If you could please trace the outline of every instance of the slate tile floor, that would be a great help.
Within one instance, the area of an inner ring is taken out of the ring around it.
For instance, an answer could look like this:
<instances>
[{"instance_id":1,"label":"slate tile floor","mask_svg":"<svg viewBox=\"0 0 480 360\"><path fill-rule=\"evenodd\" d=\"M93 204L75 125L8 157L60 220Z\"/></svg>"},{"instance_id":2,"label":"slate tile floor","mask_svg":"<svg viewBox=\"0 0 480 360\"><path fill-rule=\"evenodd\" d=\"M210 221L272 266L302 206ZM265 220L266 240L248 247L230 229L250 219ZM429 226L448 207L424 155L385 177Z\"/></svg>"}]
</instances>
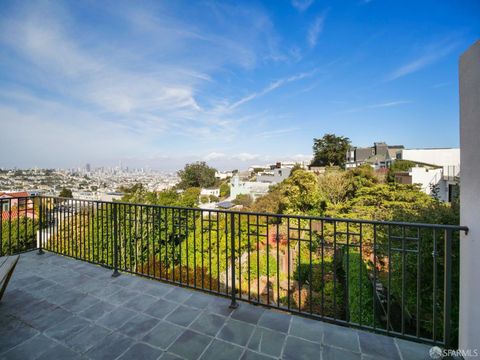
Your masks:
<instances>
[{"instance_id":1,"label":"slate tile floor","mask_svg":"<svg viewBox=\"0 0 480 360\"><path fill-rule=\"evenodd\" d=\"M31 252L22 255L0 307L0 359L185 359L267 360L272 359L315 359L319 360L380 359L430 359L427 346L328 324L243 303L234 311L228 308L230 300L126 274L112 279L111 271L91 264L48 253L41 255Z\"/></svg>"}]
</instances>

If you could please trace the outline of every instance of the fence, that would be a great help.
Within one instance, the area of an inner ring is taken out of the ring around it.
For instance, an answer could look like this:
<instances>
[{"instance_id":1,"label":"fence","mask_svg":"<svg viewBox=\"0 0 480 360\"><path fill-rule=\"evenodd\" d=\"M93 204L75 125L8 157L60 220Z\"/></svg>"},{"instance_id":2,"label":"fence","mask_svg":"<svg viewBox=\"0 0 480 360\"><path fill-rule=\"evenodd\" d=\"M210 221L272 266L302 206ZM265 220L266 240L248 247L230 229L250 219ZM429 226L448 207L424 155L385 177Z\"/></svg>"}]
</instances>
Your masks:
<instances>
[{"instance_id":1,"label":"fence","mask_svg":"<svg viewBox=\"0 0 480 360\"><path fill-rule=\"evenodd\" d=\"M459 232L468 230L460 226L356 220L198 209L125 203L79 200L51 197L38 197L33 200L36 216L28 230L24 249L9 236L9 247L2 249L3 254L38 248L112 268L115 276L124 271L229 297L233 307L241 300L345 325L374 331L413 340L450 346L456 342L458 322L458 300ZM38 233L38 245L33 242L35 229L41 229Z\"/></svg>"}]
</instances>

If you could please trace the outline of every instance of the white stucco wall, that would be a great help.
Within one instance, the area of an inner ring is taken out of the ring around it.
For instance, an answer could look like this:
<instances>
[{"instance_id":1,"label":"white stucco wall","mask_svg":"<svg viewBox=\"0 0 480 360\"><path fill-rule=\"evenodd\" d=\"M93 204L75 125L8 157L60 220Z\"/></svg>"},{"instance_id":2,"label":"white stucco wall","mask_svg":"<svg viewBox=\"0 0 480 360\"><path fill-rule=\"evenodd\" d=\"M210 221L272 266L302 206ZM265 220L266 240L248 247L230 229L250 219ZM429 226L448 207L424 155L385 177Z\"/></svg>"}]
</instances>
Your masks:
<instances>
[{"instance_id":1,"label":"white stucco wall","mask_svg":"<svg viewBox=\"0 0 480 360\"><path fill-rule=\"evenodd\" d=\"M460 90L460 139L462 171L460 181L460 224L469 227L469 235L461 235L460 248L460 300L459 349L480 349L480 157L478 152L480 136L480 41L476 41L460 58L459 78Z\"/></svg>"},{"instance_id":2,"label":"white stucco wall","mask_svg":"<svg viewBox=\"0 0 480 360\"><path fill-rule=\"evenodd\" d=\"M460 148L436 148L434 149L406 149L402 150L402 159L440 166L449 166L454 165L458 166L460 163Z\"/></svg>"},{"instance_id":3,"label":"white stucco wall","mask_svg":"<svg viewBox=\"0 0 480 360\"><path fill-rule=\"evenodd\" d=\"M430 169L423 167L415 167L410 169L409 174L412 179L412 184L418 184L421 186L421 190L427 194L431 194L431 184L438 185L440 200L447 201L448 197L447 187L446 186L445 181L443 181L443 168L434 169Z\"/></svg>"}]
</instances>

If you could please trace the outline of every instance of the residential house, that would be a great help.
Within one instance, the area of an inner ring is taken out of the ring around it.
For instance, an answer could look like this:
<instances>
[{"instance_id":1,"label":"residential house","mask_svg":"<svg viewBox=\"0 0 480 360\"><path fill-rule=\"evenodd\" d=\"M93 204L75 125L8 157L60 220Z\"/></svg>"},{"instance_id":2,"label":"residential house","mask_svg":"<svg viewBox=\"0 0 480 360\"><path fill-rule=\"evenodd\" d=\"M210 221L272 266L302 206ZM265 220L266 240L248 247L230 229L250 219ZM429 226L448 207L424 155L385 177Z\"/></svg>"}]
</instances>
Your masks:
<instances>
[{"instance_id":1,"label":"residential house","mask_svg":"<svg viewBox=\"0 0 480 360\"><path fill-rule=\"evenodd\" d=\"M347 151L345 168L354 168L367 163L376 169L388 168L394 160L398 158L398 153L401 152L404 147L403 145L388 145L384 142L375 142L372 147L352 147Z\"/></svg>"}]
</instances>

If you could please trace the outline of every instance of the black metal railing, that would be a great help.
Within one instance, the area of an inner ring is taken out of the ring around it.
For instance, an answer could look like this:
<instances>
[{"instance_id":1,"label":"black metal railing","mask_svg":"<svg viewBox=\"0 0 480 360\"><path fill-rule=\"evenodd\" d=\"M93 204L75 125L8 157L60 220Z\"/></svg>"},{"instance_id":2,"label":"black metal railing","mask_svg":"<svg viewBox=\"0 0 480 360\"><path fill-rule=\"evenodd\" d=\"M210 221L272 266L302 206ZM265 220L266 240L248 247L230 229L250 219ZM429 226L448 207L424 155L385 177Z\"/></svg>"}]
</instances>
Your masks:
<instances>
[{"instance_id":1,"label":"black metal railing","mask_svg":"<svg viewBox=\"0 0 480 360\"><path fill-rule=\"evenodd\" d=\"M36 215L24 249L18 245L1 249L3 253L31 249L35 247L112 268L116 277L122 271L230 297L232 308L241 300L328 321L418 341L452 346L457 341L458 317L459 232L469 230L461 226L343 219L243 212L82 200L52 197L38 197L32 200ZM39 238L37 247L32 240ZM39 229L37 237L33 232Z\"/></svg>"}]
</instances>

